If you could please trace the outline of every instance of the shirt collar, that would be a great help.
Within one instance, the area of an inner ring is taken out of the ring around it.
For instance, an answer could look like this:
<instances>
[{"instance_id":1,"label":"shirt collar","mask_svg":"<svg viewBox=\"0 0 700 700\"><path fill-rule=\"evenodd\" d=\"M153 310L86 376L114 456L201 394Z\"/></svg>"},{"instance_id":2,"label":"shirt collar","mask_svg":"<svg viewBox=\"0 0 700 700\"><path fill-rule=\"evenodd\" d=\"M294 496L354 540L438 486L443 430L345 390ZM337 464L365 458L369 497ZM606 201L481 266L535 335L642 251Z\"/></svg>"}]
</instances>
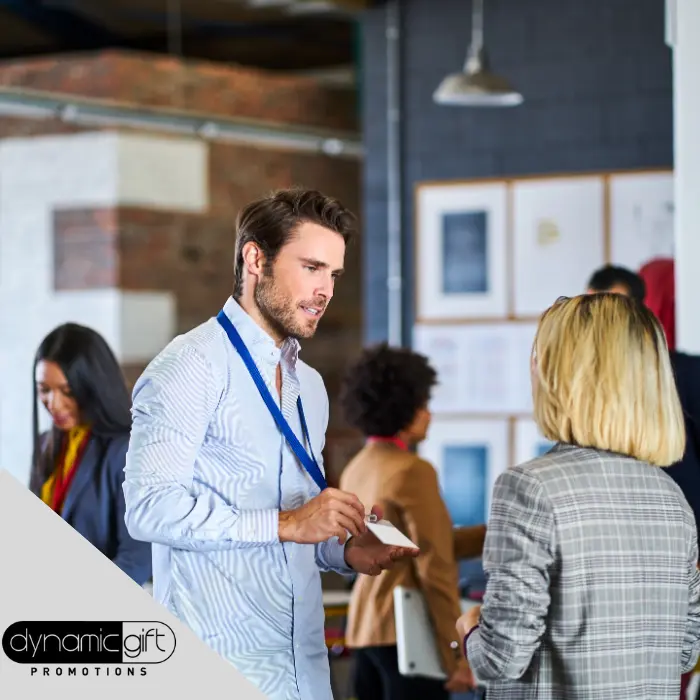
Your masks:
<instances>
[{"instance_id":1,"label":"shirt collar","mask_svg":"<svg viewBox=\"0 0 700 700\"><path fill-rule=\"evenodd\" d=\"M278 364L282 358L294 368L301 348L299 343L295 338L287 337L283 342L281 347L277 347L274 339L257 324L253 319L240 305L231 295L224 305L223 311L236 328L243 341L250 351L262 358Z\"/></svg>"}]
</instances>

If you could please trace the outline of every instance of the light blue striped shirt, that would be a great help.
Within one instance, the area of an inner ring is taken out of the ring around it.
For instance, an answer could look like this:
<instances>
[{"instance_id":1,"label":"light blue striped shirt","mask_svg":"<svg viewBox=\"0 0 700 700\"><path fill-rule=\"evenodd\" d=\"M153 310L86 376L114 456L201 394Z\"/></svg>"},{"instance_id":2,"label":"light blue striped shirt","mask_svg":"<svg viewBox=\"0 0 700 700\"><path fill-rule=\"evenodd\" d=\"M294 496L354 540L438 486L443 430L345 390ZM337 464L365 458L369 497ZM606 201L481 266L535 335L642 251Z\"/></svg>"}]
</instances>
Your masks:
<instances>
[{"instance_id":1,"label":"light blue striped shirt","mask_svg":"<svg viewBox=\"0 0 700 700\"><path fill-rule=\"evenodd\" d=\"M273 700L332 700L325 638L320 569L350 574L337 538L315 546L278 542L278 511L297 508L318 494L318 488L288 447L241 358L214 317L191 331L174 339L150 364L135 385L133 395L133 425L125 470L126 522L131 536L153 543L154 597ZM274 398L276 365L282 368L281 411L303 445L304 441L296 402L300 392L314 453L320 467L330 405L321 375L298 359L299 343L288 338L280 348L230 297L224 308L251 353Z\"/></svg>"}]
</instances>

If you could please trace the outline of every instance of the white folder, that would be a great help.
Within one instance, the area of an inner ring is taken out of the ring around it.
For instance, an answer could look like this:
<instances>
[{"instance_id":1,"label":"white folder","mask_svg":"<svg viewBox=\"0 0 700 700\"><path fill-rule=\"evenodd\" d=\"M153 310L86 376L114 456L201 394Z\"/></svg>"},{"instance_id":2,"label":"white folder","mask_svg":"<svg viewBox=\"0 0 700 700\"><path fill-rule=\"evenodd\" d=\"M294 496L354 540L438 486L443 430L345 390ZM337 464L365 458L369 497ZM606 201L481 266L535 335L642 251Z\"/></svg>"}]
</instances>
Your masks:
<instances>
[{"instance_id":1,"label":"white folder","mask_svg":"<svg viewBox=\"0 0 700 700\"><path fill-rule=\"evenodd\" d=\"M442 667L437 648L434 630L422 591L399 586L394 589L394 604L399 672L405 676L419 676L443 680L447 680L447 676ZM463 599L461 604L462 613L479 603L477 602Z\"/></svg>"}]
</instances>

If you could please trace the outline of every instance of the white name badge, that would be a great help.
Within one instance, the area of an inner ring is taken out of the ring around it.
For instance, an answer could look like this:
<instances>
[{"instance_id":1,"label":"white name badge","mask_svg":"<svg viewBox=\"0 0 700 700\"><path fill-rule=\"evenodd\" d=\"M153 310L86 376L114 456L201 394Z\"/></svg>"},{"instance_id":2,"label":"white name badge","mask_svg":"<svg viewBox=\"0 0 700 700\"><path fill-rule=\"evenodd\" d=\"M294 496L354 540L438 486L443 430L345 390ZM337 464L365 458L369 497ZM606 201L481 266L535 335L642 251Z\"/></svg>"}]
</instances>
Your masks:
<instances>
[{"instance_id":1,"label":"white name badge","mask_svg":"<svg viewBox=\"0 0 700 700\"><path fill-rule=\"evenodd\" d=\"M380 520L375 522L367 521L367 528L384 544L409 548L418 549L418 546L408 538L390 522L385 520Z\"/></svg>"}]
</instances>

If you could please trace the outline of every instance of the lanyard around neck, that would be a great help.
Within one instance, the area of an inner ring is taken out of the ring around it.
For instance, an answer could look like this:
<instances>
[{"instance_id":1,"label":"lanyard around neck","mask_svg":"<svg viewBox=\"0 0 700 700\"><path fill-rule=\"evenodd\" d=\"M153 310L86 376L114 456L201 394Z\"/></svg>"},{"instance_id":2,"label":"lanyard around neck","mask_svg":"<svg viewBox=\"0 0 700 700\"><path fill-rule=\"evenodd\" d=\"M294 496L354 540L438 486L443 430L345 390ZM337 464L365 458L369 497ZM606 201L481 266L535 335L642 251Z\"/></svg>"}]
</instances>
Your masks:
<instances>
[{"instance_id":1,"label":"lanyard around neck","mask_svg":"<svg viewBox=\"0 0 700 700\"><path fill-rule=\"evenodd\" d=\"M327 486L327 482L314 457L307 425L300 396L296 400L304 437L311 451L311 457L298 440L271 394L254 361L240 335L226 314L221 310L217 316L217 320L226 333L230 341L241 357L269 410L299 461L317 485L322 492Z\"/></svg>"}]
</instances>

